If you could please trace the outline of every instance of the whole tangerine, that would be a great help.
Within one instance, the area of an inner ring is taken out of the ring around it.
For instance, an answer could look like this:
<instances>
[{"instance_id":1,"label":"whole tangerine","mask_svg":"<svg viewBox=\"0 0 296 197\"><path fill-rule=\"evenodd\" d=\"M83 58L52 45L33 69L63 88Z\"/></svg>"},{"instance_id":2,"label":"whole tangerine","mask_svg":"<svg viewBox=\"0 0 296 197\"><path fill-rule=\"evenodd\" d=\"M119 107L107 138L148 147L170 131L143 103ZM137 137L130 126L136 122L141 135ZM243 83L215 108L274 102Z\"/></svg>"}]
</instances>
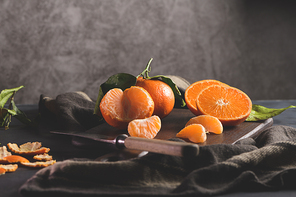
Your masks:
<instances>
[{"instance_id":1,"label":"whole tangerine","mask_svg":"<svg viewBox=\"0 0 296 197\"><path fill-rule=\"evenodd\" d=\"M170 113L173 109L175 104L175 97L173 92L170 86L164 82L160 80L152 79L146 79L141 76L137 78L136 86L139 86L143 88L149 93L152 98L154 102L154 110L153 115L157 115L161 118L163 118L170 114Z\"/></svg>"}]
</instances>

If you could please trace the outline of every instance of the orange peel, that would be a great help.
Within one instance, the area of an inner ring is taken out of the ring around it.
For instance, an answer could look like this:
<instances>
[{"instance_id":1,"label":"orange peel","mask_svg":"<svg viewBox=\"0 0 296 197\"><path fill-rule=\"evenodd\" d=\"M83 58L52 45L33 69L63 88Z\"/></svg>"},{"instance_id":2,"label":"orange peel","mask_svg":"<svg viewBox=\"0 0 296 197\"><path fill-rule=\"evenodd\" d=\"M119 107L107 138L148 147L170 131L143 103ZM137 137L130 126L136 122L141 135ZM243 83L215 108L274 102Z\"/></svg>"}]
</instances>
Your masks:
<instances>
[{"instance_id":1,"label":"orange peel","mask_svg":"<svg viewBox=\"0 0 296 197\"><path fill-rule=\"evenodd\" d=\"M52 160L48 161L40 161L34 162L24 163L20 163L24 166L31 167L38 167L36 168L41 167L46 167L52 165L56 163L56 160Z\"/></svg>"},{"instance_id":2,"label":"orange peel","mask_svg":"<svg viewBox=\"0 0 296 197\"><path fill-rule=\"evenodd\" d=\"M52 160L52 156L51 156L46 153L42 154L39 154L34 156L33 159L41 161L48 161Z\"/></svg>"},{"instance_id":3,"label":"orange peel","mask_svg":"<svg viewBox=\"0 0 296 197\"><path fill-rule=\"evenodd\" d=\"M16 164L7 164L3 165L4 164L0 165L0 168L4 169L6 173L7 172L13 172L17 170L18 169L18 165Z\"/></svg>"},{"instance_id":4,"label":"orange peel","mask_svg":"<svg viewBox=\"0 0 296 197\"><path fill-rule=\"evenodd\" d=\"M21 156L17 155L10 155L8 156L7 156L0 160L0 163L28 163L29 161L29 160Z\"/></svg>"},{"instance_id":5,"label":"orange peel","mask_svg":"<svg viewBox=\"0 0 296 197\"><path fill-rule=\"evenodd\" d=\"M40 142L28 142L18 146L17 144L13 143L8 143L7 145L10 150L15 153L25 155L33 155L47 153L51 150L50 149L45 147L40 147L42 146Z\"/></svg>"},{"instance_id":6,"label":"orange peel","mask_svg":"<svg viewBox=\"0 0 296 197\"><path fill-rule=\"evenodd\" d=\"M13 154L10 153L12 152L7 151L7 147L6 146L2 146L1 148L0 146L0 160L1 160L5 157Z\"/></svg>"}]
</instances>

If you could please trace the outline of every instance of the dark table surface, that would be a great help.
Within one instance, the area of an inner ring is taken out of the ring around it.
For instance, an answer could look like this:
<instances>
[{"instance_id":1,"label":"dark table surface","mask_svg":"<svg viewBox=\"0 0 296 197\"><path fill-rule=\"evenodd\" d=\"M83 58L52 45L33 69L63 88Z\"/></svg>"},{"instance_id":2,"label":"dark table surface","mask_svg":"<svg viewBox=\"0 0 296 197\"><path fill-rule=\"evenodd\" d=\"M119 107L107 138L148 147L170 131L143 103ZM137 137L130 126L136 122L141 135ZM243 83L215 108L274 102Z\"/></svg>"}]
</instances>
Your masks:
<instances>
[{"instance_id":1,"label":"dark table surface","mask_svg":"<svg viewBox=\"0 0 296 197\"><path fill-rule=\"evenodd\" d=\"M50 148L50 155L52 155L54 160L60 161L73 158L86 158L95 159L107 153L103 151L100 152L96 151L91 151L73 146L71 139L66 136L60 136L50 135L46 132L43 133L30 127L25 126L15 119L13 119L9 129L7 131L0 127L0 140L1 146L7 145L8 142L13 143L22 144L26 142L31 142L38 141L42 142L42 145ZM22 196L18 193L18 189L31 177L40 169L38 168L19 167L16 172L6 174L0 177L0 196L3 197L9 196L13 197ZM274 120L273 125L284 125L296 128L296 109L288 109L281 114L273 118ZM263 192L259 193L233 193L221 196L250 196L267 196L271 197L276 196L296 196L296 187L294 191ZM254 104L259 104L271 108L283 108L292 105L296 105L296 100L263 100L261 101L253 101ZM24 111L29 118L35 118L38 112L38 105L19 105L18 107L23 111Z\"/></svg>"}]
</instances>

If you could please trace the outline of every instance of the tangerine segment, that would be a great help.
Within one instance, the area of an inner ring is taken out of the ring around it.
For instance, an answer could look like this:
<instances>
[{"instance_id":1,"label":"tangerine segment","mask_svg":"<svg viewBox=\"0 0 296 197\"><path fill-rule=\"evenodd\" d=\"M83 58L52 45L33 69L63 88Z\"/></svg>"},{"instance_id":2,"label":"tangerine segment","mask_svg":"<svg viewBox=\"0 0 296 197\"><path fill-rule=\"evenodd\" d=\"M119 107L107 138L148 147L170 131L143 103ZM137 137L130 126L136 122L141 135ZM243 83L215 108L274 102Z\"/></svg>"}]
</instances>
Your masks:
<instances>
[{"instance_id":1,"label":"tangerine segment","mask_svg":"<svg viewBox=\"0 0 296 197\"><path fill-rule=\"evenodd\" d=\"M219 119L213 116L209 115L201 115L194 117L189 120L186 124L185 127L190 125L193 124L200 124L204 126L206 130L206 132L217 134L221 134L223 131L223 126Z\"/></svg>"},{"instance_id":2,"label":"tangerine segment","mask_svg":"<svg viewBox=\"0 0 296 197\"><path fill-rule=\"evenodd\" d=\"M144 138L153 139L161 129L161 120L158 116L154 115L150 117L145 119L136 119L132 121L128 124L128 133L133 137L140 137Z\"/></svg>"},{"instance_id":3,"label":"tangerine segment","mask_svg":"<svg viewBox=\"0 0 296 197\"><path fill-rule=\"evenodd\" d=\"M129 122L135 119L144 118L150 117L152 115L154 108L154 103L151 97L147 91L143 88L135 86L133 86L123 91L121 89L117 88L112 89L107 92L102 99L100 105L100 110L103 117L108 124L114 127L121 129L126 129Z\"/></svg>"},{"instance_id":4,"label":"tangerine segment","mask_svg":"<svg viewBox=\"0 0 296 197\"><path fill-rule=\"evenodd\" d=\"M213 116L218 118L224 126L234 126L239 124L246 120L250 113L252 108L252 104L251 100L245 93L238 89L233 87L229 87L217 85L213 85L208 87L201 91L196 100L196 104L201 113Z\"/></svg>"},{"instance_id":5,"label":"tangerine segment","mask_svg":"<svg viewBox=\"0 0 296 197\"><path fill-rule=\"evenodd\" d=\"M198 143L202 143L206 141L207 137L205 128L200 124L192 124L184 128L178 133L177 132L176 137L189 139L191 142Z\"/></svg>"},{"instance_id":6,"label":"tangerine segment","mask_svg":"<svg viewBox=\"0 0 296 197\"><path fill-rule=\"evenodd\" d=\"M198 94L204 89L209 86L214 85L228 86L228 85L217 80L209 79L204 80L198 81L190 85L185 91L184 97L186 104L188 108L192 113L196 115L200 115L202 114L199 110L196 105L196 99Z\"/></svg>"}]
</instances>

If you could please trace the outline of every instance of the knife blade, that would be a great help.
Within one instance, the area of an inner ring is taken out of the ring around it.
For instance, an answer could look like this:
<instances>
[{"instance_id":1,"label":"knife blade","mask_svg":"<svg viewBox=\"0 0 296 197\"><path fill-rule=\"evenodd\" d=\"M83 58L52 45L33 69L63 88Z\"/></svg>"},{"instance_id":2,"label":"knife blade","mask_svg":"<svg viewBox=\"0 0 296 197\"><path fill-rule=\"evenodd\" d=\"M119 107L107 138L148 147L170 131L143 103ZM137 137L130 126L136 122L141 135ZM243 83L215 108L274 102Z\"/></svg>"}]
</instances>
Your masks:
<instances>
[{"instance_id":1,"label":"knife blade","mask_svg":"<svg viewBox=\"0 0 296 197\"><path fill-rule=\"evenodd\" d=\"M94 140L98 142L104 143L111 144L118 149L123 149L128 148L126 149L145 151L156 153L165 154L174 156L189 157L193 157L199 155L199 146L196 144L186 142L172 141L156 139L151 139L136 137L132 137L125 134L121 134L114 137L104 135L95 133L79 132L72 132L54 131L50 131L50 133L55 134L64 135L89 139Z\"/></svg>"}]
</instances>

